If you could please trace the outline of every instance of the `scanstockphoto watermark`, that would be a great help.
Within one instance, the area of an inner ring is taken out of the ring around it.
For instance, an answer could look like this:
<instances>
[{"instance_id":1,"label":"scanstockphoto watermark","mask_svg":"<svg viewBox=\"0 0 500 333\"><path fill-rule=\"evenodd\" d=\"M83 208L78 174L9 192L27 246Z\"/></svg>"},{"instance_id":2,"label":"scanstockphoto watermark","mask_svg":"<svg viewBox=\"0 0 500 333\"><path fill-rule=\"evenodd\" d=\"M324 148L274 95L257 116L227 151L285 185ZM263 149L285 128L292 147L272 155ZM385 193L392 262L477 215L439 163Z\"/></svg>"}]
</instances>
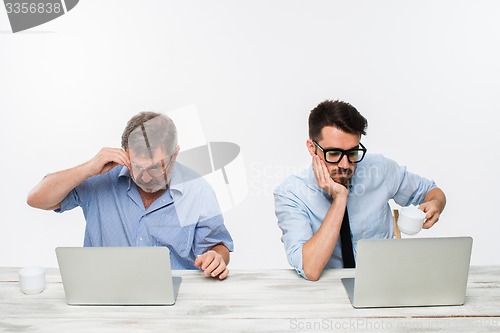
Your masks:
<instances>
[{"instance_id":1,"label":"scanstockphoto watermark","mask_svg":"<svg viewBox=\"0 0 500 333\"><path fill-rule=\"evenodd\" d=\"M298 173L301 169L294 166L270 165L259 162L252 162L249 167L249 172L248 176L249 184L249 195L258 197L263 196L271 196L276 186L287 176Z\"/></svg>"},{"instance_id":2,"label":"scanstockphoto watermark","mask_svg":"<svg viewBox=\"0 0 500 333\"><path fill-rule=\"evenodd\" d=\"M249 196L272 196L274 189L283 182L286 177L303 172L307 165L303 167L276 165L270 165L258 162L254 162L250 164L248 177L249 181ZM360 165L355 169L356 178L360 180L370 178L380 178L382 171L375 165L363 166L365 165ZM289 184L290 188L283 188L283 190L300 193L305 196L310 195L317 195L317 192L307 191L302 185L297 188L298 184ZM366 190L365 186L361 183L353 184L350 191L356 195L360 196L364 194Z\"/></svg>"},{"instance_id":3,"label":"scanstockphoto watermark","mask_svg":"<svg viewBox=\"0 0 500 333\"><path fill-rule=\"evenodd\" d=\"M78 4L79 0L3 0L13 33L26 30L53 20L65 14L74 8Z\"/></svg>"},{"instance_id":4,"label":"scanstockphoto watermark","mask_svg":"<svg viewBox=\"0 0 500 333\"><path fill-rule=\"evenodd\" d=\"M340 331L345 332L389 330L397 331L406 330L416 330L451 329L472 330L480 328L500 328L500 319L496 317L488 318L456 317L444 317L442 318L365 318L343 319L320 319L316 320L310 319L294 319L290 320L288 329L292 330L303 331Z\"/></svg>"}]
</instances>

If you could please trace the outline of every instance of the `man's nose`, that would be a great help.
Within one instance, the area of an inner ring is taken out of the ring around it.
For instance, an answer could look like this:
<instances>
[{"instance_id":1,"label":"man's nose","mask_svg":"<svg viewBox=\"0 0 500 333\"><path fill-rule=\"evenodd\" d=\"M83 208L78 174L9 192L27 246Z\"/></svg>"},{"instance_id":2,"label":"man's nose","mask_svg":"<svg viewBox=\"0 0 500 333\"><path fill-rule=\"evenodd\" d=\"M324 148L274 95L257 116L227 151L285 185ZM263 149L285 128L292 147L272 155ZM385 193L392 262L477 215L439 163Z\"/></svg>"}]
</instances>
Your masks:
<instances>
[{"instance_id":1,"label":"man's nose","mask_svg":"<svg viewBox=\"0 0 500 333\"><path fill-rule=\"evenodd\" d=\"M348 169L350 165L350 163L348 159L347 155L344 155L340 161L339 161L338 165L339 167L344 169Z\"/></svg>"},{"instance_id":2,"label":"man's nose","mask_svg":"<svg viewBox=\"0 0 500 333\"><path fill-rule=\"evenodd\" d=\"M152 178L146 170L145 170L142 175L141 178L143 181L147 183L152 180Z\"/></svg>"}]
</instances>

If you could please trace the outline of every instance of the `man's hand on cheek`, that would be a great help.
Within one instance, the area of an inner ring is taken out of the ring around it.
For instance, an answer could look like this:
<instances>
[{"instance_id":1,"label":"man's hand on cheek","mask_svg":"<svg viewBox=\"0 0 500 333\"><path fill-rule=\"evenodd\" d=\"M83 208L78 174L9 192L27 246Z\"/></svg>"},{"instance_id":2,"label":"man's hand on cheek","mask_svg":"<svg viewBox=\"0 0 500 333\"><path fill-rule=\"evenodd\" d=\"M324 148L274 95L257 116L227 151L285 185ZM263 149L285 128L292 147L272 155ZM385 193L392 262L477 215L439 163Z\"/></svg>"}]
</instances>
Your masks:
<instances>
[{"instance_id":1,"label":"man's hand on cheek","mask_svg":"<svg viewBox=\"0 0 500 333\"><path fill-rule=\"evenodd\" d=\"M347 188L341 184L335 182L331 177L325 162L316 155L312 157L313 170L319 187L327 192L334 198L340 195L347 195Z\"/></svg>"}]
</instances>

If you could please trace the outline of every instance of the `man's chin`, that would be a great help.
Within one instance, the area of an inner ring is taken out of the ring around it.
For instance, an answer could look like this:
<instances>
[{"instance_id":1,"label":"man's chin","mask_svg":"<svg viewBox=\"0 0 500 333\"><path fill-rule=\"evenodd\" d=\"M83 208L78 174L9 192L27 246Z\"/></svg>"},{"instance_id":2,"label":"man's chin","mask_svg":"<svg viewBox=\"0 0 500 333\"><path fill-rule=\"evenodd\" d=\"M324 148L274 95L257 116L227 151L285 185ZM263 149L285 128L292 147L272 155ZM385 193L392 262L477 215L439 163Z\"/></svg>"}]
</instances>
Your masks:
<instances>
[{"instance_id":1,"label":"man's chin","mask_svg":"<svg viewBox=\"0 0 500 333\"><path fill-rule=\"evenodd\" d=\"M165 188L167 187L163 185L149 186L140 186L138 185L143 191L150 194L155 193L159 191L167 189Z\"/></svg>"},{"instance_id":2,"label":"man's chin","mask_svg":"<svg viewBox=\"0 0 500 333\"><path fill-rule=\"evenodd\" d=\"M151 194L151 193L155 193L159 191L167 189L164 187L155 187L157 188L145 189L144 190L144 191Z\"/></svg>"},{"instance_id":3,"label":"man's chin","mask_svg":"<svg viewBox=\"0 0 500 333\"><path fill-rule=\"evenodd\" d=\"M351 180L352 177L342 177L334 176L336 177L332 177L332 179L333 181L342 185L347 186L350 184Z\"/></svg>"}]
</instances>

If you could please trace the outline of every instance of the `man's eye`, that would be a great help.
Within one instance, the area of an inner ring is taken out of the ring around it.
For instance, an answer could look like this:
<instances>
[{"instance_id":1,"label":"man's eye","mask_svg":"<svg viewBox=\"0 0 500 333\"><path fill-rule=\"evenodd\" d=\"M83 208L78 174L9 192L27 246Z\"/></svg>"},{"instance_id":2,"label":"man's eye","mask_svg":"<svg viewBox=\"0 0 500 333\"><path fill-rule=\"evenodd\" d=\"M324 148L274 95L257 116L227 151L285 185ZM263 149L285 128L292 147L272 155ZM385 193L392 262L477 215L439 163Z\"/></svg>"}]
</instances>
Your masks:
<instances>
[{"instance_id":1,"label":"man's eye","mask_svg":"<svg viewBox=\"0 0 500 333\"><path fill-rule=\"evenodd\" d=\"M339 157L342 153L343 152L337 151L329 151L328 154L330 157Z\"/></svg>"}]
</instances>

